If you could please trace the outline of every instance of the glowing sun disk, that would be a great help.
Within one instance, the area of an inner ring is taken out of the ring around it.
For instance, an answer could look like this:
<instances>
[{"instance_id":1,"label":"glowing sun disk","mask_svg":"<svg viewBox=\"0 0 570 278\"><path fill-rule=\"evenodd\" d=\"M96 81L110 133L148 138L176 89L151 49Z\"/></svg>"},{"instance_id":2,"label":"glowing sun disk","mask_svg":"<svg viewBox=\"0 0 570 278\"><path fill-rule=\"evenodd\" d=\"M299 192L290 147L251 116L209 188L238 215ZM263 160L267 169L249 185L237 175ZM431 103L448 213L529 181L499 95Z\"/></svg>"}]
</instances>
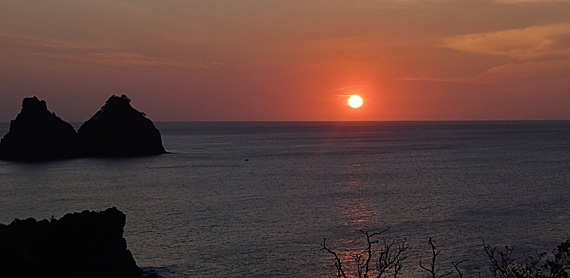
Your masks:
<instances>
[{"instance_id":1,"label":"glowing sun disk","mask_svg":"<svg viewBox=\"0 0 570 278\"><path fill-rule=\"evenodd\" d=\"M363 99L360 96L354 95L348 99L348 105L353 108L357 108L361 107L363 103Z\"/></svg>"}]
</instances>

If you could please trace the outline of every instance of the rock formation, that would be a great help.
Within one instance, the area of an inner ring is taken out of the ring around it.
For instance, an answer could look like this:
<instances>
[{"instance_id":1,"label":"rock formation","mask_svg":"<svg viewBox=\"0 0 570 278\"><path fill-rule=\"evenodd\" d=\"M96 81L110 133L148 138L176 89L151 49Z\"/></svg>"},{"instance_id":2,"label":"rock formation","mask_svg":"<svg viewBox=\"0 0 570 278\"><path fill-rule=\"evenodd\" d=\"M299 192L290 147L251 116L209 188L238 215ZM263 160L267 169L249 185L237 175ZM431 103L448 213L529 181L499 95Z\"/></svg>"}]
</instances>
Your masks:
<instances>
[{"instance_id":1,"label":"rock formation","mask_svg":"<svg viewBox=\"0 0 570 278\"><path fill-rule=\"evenodd\" d=\"M31 277L86 277L101 278L105 277L140 278L144 276L127 247L126 241L123 237L123 230L126 220L126 215L114 207L101 212L84 211L80 213L67 214L58 220L45 220L37 221L32 218L24 220L15 220L8 226L0 224L0 276L24 278Z\"/></svg>"},{"instance_id":2,"label":"rock formation","mask_svg":"<svg viewBox=\"0 0 570 278\"><path fill-rule=\"evenodd\" d=\"M103 107L89 120L82 125L77 133L71 125L65 122L48 110L45 101L33 97L24 99L21 112L11 123L9 131L0 142L0 160L16 160L25 161L63 159L90 156L120 157L154 155L165 153L160 134L152 122L142 113L133 108L130 104L130 99L124 95L120 96L111 96Z\"/></svg>"},{"instance_id":3,"label":"rock formation","mask_svg":"<svg viewBox=\"0 0 570 278\"><path fill-rule=\"evenodd\" d=\"M4 136L0 142L0 159L7 160L45 160L70 158L78 156L78 137L73 127L48 110L45 101L41 101L36 97L23 99L22 109L16 119L11 121L9 132Z\"/></svg>"},{"instance_id":4,"label":"rock formation","mask_svg":"<svg viewBox=\"0 0 570 278\"><path fill-rule=\"evenodd\" d=\"M82 144L82 148L88 156L132 156L155 155L165 153L165 149L162 145L161 135L152 122L152 121L145 117L145 114L134 109L130 104L130 99L124 95L120 97L112 95L107 101L103 107L90 119L81 126L78 132Z\"/></svg>"}]
</instances>

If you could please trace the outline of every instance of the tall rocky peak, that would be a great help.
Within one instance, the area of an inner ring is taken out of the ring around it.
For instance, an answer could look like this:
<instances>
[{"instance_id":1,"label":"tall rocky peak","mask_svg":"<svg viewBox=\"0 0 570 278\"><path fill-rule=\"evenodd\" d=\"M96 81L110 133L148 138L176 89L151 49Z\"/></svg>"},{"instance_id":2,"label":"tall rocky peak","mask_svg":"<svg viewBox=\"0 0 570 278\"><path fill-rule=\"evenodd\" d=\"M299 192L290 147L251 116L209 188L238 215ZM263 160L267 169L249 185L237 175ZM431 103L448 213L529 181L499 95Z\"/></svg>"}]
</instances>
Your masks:
<instances>
[{"instance_id":1,"label":"tall rocky peak","mask_svg":"<svg viewBox=\"0 0 570 278\"><path fill-rule=\"evenodd\" d=\"M78 138L77 134L72 126L58 117L47 109L46 102L35 97L23 99L21 111L15 120L11 121L9 133L5 135L0 142L0 159L7 160L42 160L72 158L78 156Z\"/></svg>"},{"instance_id":2,"label":"tall rocky peak","mask_svg":"<svg viewBox=\"0 0 570 278\"><path fill-rule=\"evenodd\" d=\"M142 113L132 107L129 99L126 95L118 96L113 95L108 99L103 107L90 119L81 126L78 132L84 150L91 156L130 156L153 155L165 153L165 149L162 145L161 135L152 122Z\"/></svg>"},{"instance_id":3,"label":"tall rocky peak","mask_svg":"<svg viewBox=\"0 0 570 278\"><path fill-rule=\"evenodd\" d=\"M22 108L21 113L17 117L21 119L28 118L37 118L51 114L47 107L47 103L43 100L39 100L36 96L28 98L24 98L22 104Z\"/></svg>"},{"instance_id":4,"label":"tall rocky peak","mask_svg":"<svg viewBox=\"0 0 570 278\"><path fill-rule=\"evenodd\" d=\"M40 127L43 125L51 123L63 123L67 124L53 113L48 110L46 102L44 100L40 100L36 96L23 99L22 104L21 112L17 115L16 119L11 122L10 128L17 128L21 127L24 128L29 127L32 125Z\"/></svg>"}]
</instances>

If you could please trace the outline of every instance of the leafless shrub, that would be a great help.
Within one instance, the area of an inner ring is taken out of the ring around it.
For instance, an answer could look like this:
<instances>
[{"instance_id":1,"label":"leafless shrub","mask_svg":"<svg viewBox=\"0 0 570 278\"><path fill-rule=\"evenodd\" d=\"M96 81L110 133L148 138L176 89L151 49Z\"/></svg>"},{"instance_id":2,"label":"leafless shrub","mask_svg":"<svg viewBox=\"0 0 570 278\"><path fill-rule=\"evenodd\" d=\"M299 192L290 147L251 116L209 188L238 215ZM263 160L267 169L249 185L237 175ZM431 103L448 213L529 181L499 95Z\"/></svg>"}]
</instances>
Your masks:
<instances>
[{"instance_id":1,"label":"leafless shrub","mask_svg":"<svg viewBox=\"0 0 570 278\"><path fill-rule=\"evenodd\" d=\"M570 278L570 240L563 242L550 252L539 252L533 255L524 256L522 260L514 258L513 248L507 246L500 248L484 244L484 250L490 263L489 272L495 278ZM349 277L365 278L373 278L390 277L397 278L403 267L403 262L407 258L404 252L409 248L405 241L389 241L382 237L378 240L373 238L380 236L388 230L377 233L371 233L361 230L360 231L366 238L366 247L363 252L352 255L356 268L350 272L345 272L345 267L342 260L335 251L331 250L324 239L321 248L334 256L337 278L348 278L347 273L356 273ZM453 268L445 269L440 267L439 257L440 253L433 240L429 238L428 243L431 251L430 262L426 266L420 259L419 264L420 268L428 273L430 278L443 278L455 273L460 278L465 276L459 266L467 260L457 262L451 261ZM481 278L481 272L477 276Z\"/></svg>"},{"instance_id":2,"label":"leafless shrub","mask_svg":"<svg viewBox=\"0 0 570 278\"><path fill-rule=\"evenodd\" d=\"M404 253L408 247L405 240L397 241L395 240L389 241L384 238L373 240L374 237L382 235L387 229L381 232L371 233L361 230L359 231L366 236L366 247L363 254L359 253L353 255L353 259L355 263L355 272L358 278L368 278L375 277L377 278L390 276L396 278L399 274L402 268L403 262L406 258ZM322 249L330 253L334 256L335 260L336 273L338 278L347 278L342 261L336 252L331 250L327 245L325 237L322 244Z\"/></svg>"},{"instance_id":3,"label":"leafless shrub","mask_svg":"<svg viewBox=\"0 0 570 278\"><path fill-rule=\"evenodd\" d=\"M513 257L513 249L507 246L503 248L499 248L488 245L484 245L484 249L491 263L490 271L495 278L568 278L570 271L570 239L558 245L554 250L549 253L545 252L539 252L534 255L530 255L525 257L522 262L517 262Z\"/></svg>"}]
</instances>

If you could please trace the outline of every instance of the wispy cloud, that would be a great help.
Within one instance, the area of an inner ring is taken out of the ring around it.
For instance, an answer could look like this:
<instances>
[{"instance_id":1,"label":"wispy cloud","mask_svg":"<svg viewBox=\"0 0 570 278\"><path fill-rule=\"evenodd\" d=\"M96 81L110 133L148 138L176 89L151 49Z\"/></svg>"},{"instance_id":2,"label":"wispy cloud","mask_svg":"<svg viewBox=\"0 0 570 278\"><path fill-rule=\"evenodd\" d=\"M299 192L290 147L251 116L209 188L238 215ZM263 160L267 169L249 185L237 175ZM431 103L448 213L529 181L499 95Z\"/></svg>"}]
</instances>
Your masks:
<instances>
[{"instance_id":1,"label":"wispy cloud","mask_svg":"<svg viewBox=\"0 0 570 278\"><path fill-rule=\"evenodd\" d=\"M448 38L443 40L445 46L457 50L467 52L505 56L521 60L525 60L549 57L553 57L566 56L570 54L570 22L557 24L547 25L485 33L480 33L464 35Z\"/></svg>"},{"instance_id":2,"label":"wispy cloud","mask_svg":"<svg viewBox=\"0 0 570 278\"><path fill-rule=\"evenodd\" d=\"M306 40L307 41L294 42L283 44L275 48L277 51L288 52L295 52L304 51L308 52L333 50L350 51L361 51L365 50L376 49L380 46L400 45L406 43L402 41L389 41L384 38L379 37L377 34L367 34L365 35L349 36L318 39Z\"/></svg>"},{"instance_id":3,"label":"wispy cloud","mask_svg":"<svg viewBox=\"0 0 570 278\"><path fill-rule=\"evenodd\" d=\"M206 61L192 62L163 57L155 57L141 53L126 50L122 48L117 44L109 42L65 41L33 36L16 35L6 34L0 34L0 41L4 40L18 45L27 46L29 49L27 54L32 57L54 60L59 62L88 65L129 66L167 66L188 67L204 69L213 69L228 66L223 63Z\"/></svg>"},{"instance_id":4,"label":"wispy cloud","mask_svg":"<svg viewBox=\"0 0 570 278\"><path fill-rule=\"evenodd\" d=\"M20 35L8 34L0 34L0 39L10 41L19 44L36 47L56 49L71 50L102 50L117 49L118 46L109 42L101 42L71 41L65 41L46 38L35 36Z\"/></svg>"},{"instance_id":5,"label":"wispy cloud","mask_svg":"<svg viewBox=\"0 0 570 278\"><path fill-rule=\"evenodd\" d=\"M121 52L101 52L81 54L73 53L52 53L40 52L38 53L31 53L32 56L47 58L62 61L77 63L102 65L125 66L186 66L187 64L168 59L159 59L147 56L139 53Z\"/></svg>"},{"instance_id":6,"label":"wispy cloud","mask_svg":"<svg viewBox=\"0 0 570 278\"><path fill-rule=\"evenodd\" d=\"M365 89L366 87L367 86L359 85L354 85L350 86L347 86L341 87L334 89L337 91L345 92L346 91L351 91Z\"/></svg>"},{"instance_id":7,"label":"wispy cloud","mask_svg":"<svg viewBox=\"0 0 570 278\"><path fill-rule=\"evenodd\" d=\"M498 82L508 80L517 80L517 82L532 82L548 80L567 80L566 84L570 82L570 76L568 76L568 72L570 72L570 59L561 59L563 60L549 61L532 61L520 63L514 63L497 66L490 69L481 76L481 79L488 80L493 80Z\"/></svg>"}]
</instances>

